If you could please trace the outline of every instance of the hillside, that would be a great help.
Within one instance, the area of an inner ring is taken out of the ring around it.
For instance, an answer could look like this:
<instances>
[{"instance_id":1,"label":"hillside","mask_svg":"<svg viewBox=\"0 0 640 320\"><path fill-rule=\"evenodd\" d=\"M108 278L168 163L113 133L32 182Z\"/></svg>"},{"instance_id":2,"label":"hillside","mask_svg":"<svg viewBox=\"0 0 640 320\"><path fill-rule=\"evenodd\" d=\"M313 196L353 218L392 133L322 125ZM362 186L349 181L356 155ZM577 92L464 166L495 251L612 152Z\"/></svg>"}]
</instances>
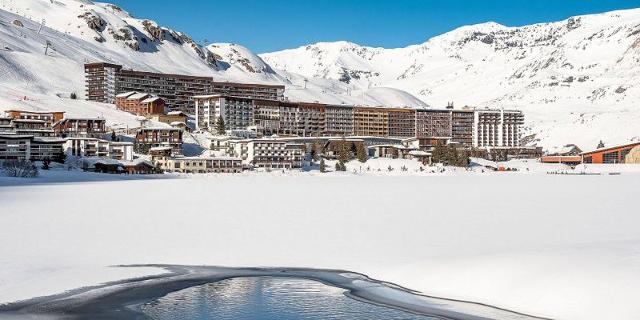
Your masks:
<instances>
[{"instance_id":1,"label":"hillside","mask_svg":"<svg viewBox=\"0 0 640 320\"><path fill-rule=\"evenodd\" d=\"M640 139L640 106L639 68L640 54L640 9L574 17L564 21L519 27L507 27L494 23L487 23L462 27L431 39L422 44L393 49L367 47L347 42L319 43L288 50L260 55L271 67L311 77L339 80L355 89L383 86L404 90L431 104L441 106L452 100L459 106L465 105L516 108L526 111L528 125L539 143L547 147L576 143L585 148L592 148L601 138L608 144Z\"/></svg>"},{"instance_id":2,"label":"hillside","mask_svg":"<svg viewBox=\"0 0 640 320\"><path fill-rule=\"evenodd\" d=\"M640 111L636 104L640 99L639 78L640 44L640 10L621 11L572 18L564 21L512 28L493 23L466 26L433 38L422 44L393 49L367 47L347 42L319 43L294 49L259 55L238 44L214 43L205 46L184 33L162 26L151 20L133 17L124 9L114 5L83 0L0 0L0 110L19 107L40 109L61 108L71 115L95 115L115 113L113 122L135 123L135 119L103 105L66 99L73 91L83 97L84 87L83 63L101 61L117 63L133 69L214 77L219 80L286 85L286 97L292 100L313 102L422 107L443 106L451 100L459 107L464 105L515 108L525 111L528 143L555 148L572 142L588 150L602 140L608 145L640 139Z\"/></svg>"},{"instance_id":3,"label":"hillside","mask_svg":"<svg viewBox=\"0 0 640 320\"><path fill-rule=\"evenodd\" d=\"M93 116L106 115L108 122L136 124L134 117L111 109L105 105L66 99L73 91L82 97L84 92L84 73L83 64L87 62L104 61L120 64L133 69L214 77L220 80L245 82L286 84L287 96L294 100L322 101L332 103L358 103L377 104L391 99L394 104L424 106L421 101L405 93L399 93L395 90L387 97L384 92L366 94L355 97L344 94L347 90L340 81L307 79L306 90L303 77L283 72L277 73L259 57L240 45L230 44L214 44L204 47L185 34L159 25L153 21L135 18L123 9L114 5L81 0L57 0L53 1L33 0L0 0L0 111L12 108L42 109L53 108L61 109L75 116Z\"/></svg>"}]
</instances>

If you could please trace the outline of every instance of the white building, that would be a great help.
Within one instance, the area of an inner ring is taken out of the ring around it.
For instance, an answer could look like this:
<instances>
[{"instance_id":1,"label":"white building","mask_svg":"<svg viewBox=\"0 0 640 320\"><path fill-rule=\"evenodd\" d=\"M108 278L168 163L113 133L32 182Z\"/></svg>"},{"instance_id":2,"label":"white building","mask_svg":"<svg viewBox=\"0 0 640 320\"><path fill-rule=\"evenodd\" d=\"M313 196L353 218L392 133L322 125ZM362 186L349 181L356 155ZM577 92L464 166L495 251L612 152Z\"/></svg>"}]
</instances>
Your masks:
<instances>
[{"instance_id":1,"label":"white building","mask_svg":"<svg viewBox=\"0 0 640 320\"><path fill-rule=\"evenodd\" d=\"M203 95L194 97L195 109L195 126L196 130L212 131L216 131L216 123L221 116L224 120L226 130L243 130L253 125L254 119L254 114L255 106L253 100L244 98L219 95Z\"/></svg>"},{"instance_id":2,"label":"white building","mask_svg":"<svg viewBox=\"0 0 640 320\"><path fill-rule=\"evenodd\" d=\"M271 139L251 139L247 140L230 140L228 144L229 146L229 154L242 159L243 163L257 168L272 169L301 169L306 151L305 145L301 144L291 143L283 140Z\"/></svg>"},{"instance_id":3,"label":"white building","mask_svg":"<svg viewBox=\"0 0 640 320\"><path fill-rule=\"evenodd\" d=\"M517 110L491 109L476 109L474 114L473 133L473 146L479 148L506 147L520 147L520 141L521 128L524 122L524 116L522 112Z\"/></svg>"},{"instance_id":4,"label":"white building","mask_svg":"<svg viewBox=\"0 0 640 320\"><path fill-rule=\"evenodd\" d=\"M110 158L118 160L129 161L133 161L133 143L129 142L114 142L101 139L86 137L74 137L70 138L67 138L64 147L65 151L68 156L81 157L99 157Z\"/></svg>"}]
</instances>

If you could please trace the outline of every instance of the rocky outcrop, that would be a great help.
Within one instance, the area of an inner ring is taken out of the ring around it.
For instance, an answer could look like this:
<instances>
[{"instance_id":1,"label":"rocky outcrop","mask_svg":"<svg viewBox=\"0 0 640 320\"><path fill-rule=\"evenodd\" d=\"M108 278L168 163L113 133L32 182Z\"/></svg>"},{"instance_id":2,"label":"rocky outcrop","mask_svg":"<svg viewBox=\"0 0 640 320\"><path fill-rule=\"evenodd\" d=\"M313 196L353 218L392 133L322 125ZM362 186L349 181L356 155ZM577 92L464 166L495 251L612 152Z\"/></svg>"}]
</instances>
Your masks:
<instances>
[{"instance_id":1,"label":"rocky outcrop","mask_svg":"<svg viewBox=\"0 0 640 320\"><path fill-rule=\"evenodd\" d=\"M153 40L160 41L163 39L164 34L164 30L157 25L156 23L149 20L143 20L142 23L146 32L148 33Z\"/></svg>"},{"instance_id":2,"label":"rocky outcrop","mask_svg":"<svg viewBox=\"0 0 640 320\"><path fill-rule=\"evenodd\" d=\"M24 27L23 23L19 20L15 19L17 20L13 20L13 25L20 27Z\"/></svg>"},{"instance_id":3,"label":"rocky outcrop","mask_svg":"<svg viewBox=\"0 0 640 320\"><path fill-rule=\"evenodd\" d=\"M96 13L92 11L87 11L83 14L78 16L80 18L84 19L86 22L89 28L98 32L100 32L104 31L107 25L106 21L103 19Z\"/></svg>"}]
</instances>

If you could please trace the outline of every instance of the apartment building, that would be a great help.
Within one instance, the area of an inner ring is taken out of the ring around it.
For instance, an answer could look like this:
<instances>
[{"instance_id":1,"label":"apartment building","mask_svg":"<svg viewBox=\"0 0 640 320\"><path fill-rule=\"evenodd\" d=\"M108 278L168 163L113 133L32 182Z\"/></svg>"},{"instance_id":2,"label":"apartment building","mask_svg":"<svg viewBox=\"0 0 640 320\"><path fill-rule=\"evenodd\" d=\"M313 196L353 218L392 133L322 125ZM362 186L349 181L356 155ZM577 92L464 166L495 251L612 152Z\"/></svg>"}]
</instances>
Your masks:
<instances>
[{"instance_id":1,"label":"apartment building","mask_svg":"<svg viewBox=\"0 0 640 320\"><path fill-rule=\"evenodd\" d=\"M506 147L519 147L520 132L522 124L524 123L524 116L522 112L517 110L491 109L476 109L474 114L473 137L473 146L479 148Z\"/></svg>"},{"instance_id":2,"label":"apartment building","mask_svg":"<svg viewBox=\"0 0 640 320\"><path fill-rule=\"evenodd\" d=\"M325 105L325 135L334 136L350 136L354 134L354 110L352 106L342 105Z\"/></svg>"},{"instance_id":3,"label":"apartment building","mask_svg":"<svg viewBox=\"0 0 640 320\"><path fill-rule=\"evenodd\" d=\"M242 159L243 163L257 168L268 169L298 169L302 168L302 164L306 153L306 148L304 144L293 143L282 140L272 139L248 139L246 140L232 140L228 141L228 154Z\"/></svg>"},{"instance_id":4,"label":"apartment building","mask_svg":"<svg viewBox=\"0 0 640 320\"><path fill-rule=\"evenodd\" d=\"M222 117L224 120L226 130L243 130L254 124L254 108L255 110L254 100L236 97L219 95L203 95L194 97L196 125L196 130L200 130L217 131L217 121Z\"/></svg>"},{"instance_id":5,"label":"apartment building","mask_svg":"<svg viewBox=\"0 0 640 320\"><path fill-rule=\"evenodd\" d=\"M65 137L87 137L102 138L106 133L106 121L102 118L64 118L64 119L54 124L53 129L57 135Z\"/></svg>"},{"instance_id":6,"label":"apartment building","mask_svg":"<svg viewBox=\"0 0 640 320\"><path fill-rule=\"evenodd\" d=\"M229 96L241 97L251 99L280 100L284 99L285 86L283 85L250 84L245 83L225 82L220 82L212 81L212 88L211 92L217 94Z\"/></svg>"},{"instance_id":7,"label":"apartment building","mask_svg":"<svg viewBox=\"0 0 640 320\"><path fill-rule=\"evenodd\" d=\"M419 141L420 148L424 150L432 150L435 146L447 144L451 141L452 135L452 114L451 110L445 109L420 109L416 111L416 136Z\"/></svg>"},{"instance_id":8,"label":"apartment building","mask_svg":"<svg viewBox=\"0 0 640 320\"><path fill-rule=\"evenodd\" d=\"M354 134L357 136L372 136L389 137L389 113L386 108L376 107L354 107Z\"/></svg>"},{"instance_id":9,"label":"apartment building","mask_svg":"<svg viewBox=\"0 0 640 320\"><path fill-rule=\"evenodd\" d=\"M161 97L172 110L178 110L189 113L193 105L193 97L198 95L217 94L252 99L264 99L283 100L285 87L281 85L272 85L220 82L213 81L213 77L206 77L158 73L123 69L121 65L105 63L90 63L85 65L86 93L88 100L109 103L115 103L117 94L133 91L146 92Z\"/></svg>"},{"instance_id":10,"label":"apartment building","mask_svg":"<svg viewBox=\"0 0 640 320\"><path fill-rule=\"evenodd\" d=\"M301 107L299 103L271 100L254 100L255 108L254 124L258 133L264 136L278 135L281 136L302 136L321 133L321 122L323 121L322 108L319 104L305 104Z\"/></svg>"},{"instance_id":11,"label":"apartment building","mask_svg":"<svg viewBox=\"0 0 640 320\"><path fill-rule=\"evenodd\" d=\"M13 119L9 117L0 117L0 134L4 133L13 132L14 132L14 128L12 124L12 121Z\"/></svg>"},{"instance_id":12,"label":"apartment building","mask_svg":"<svg viewBox=\"0 0 640 320\"><path fill-rule=\"evenodd\" d=\"M255 105L254 124L258 133L264 136L278 135L282 134L280 119L280 110L281 102L274 100L254 100Z\"/></svg>"},{"instance_id":13,"label":"apartment building","mask_svg":"<svg viewBox=\"0 0 640 320\"><path fill-rule=\"evenodd\" d=\"M296 136L311 137L320 136L324 134L325 130L325 105L317 103L298 103L298 106L296 114L297 131Z\"/></svg>"},{"instance_id":14,"label":"apartment building","mask_svg":"<svg viewBox=\"0 0 640 320\"><path fill-rule=\"evenodd\" d=\"M81 157L103 157L126 161L133 161L133 142L118 142L88 137L72 137L65 140L64 147L65 152L68 156Z\"/></svg>"},{"instance_id":15,"label":"apartment building","mask_svg":"<svg viewBox=\"0 0 640 320\"><path fill-rule=\"evenodd\" d=\"M154 164L161 170L167 172L192 173L238 173L242 172L243 168L241 159L232 157L212 157L208 158L190 157L158 157L154 159Z\"/></svg>"},{"instance_id":16,"label":"apartment building","mask_svg":"<svg viewBox=\"0 0 640 320\"><path fill-rule=\"evenodd\" d=\"M388 108L389 116L389 136L394 137L414 137L416 134L416 112L414 109L404 108Z\"/></svg>"},{"instance_id":17,"label":"apartment building","mask_svg":"<svg viewBox=\"0 0 640 320\"><path fill-rule=\"evenodd\" d=\"M185 113L181 111L170 111L165 114L158 114L150 115L149 118L150 119L157 122L160 122L168 124L177 123L182 123L186 124L187 123L188 115Z\"/></svg>"},{"instance_id":18,"label":"apartment building","mask_svg":"<svg viewBox=\"0 0 640 320\"><path fill-rule=\"evenodd\" d=\"M11 123L14 132L18 134L31 135L38 137L51 137L55 135L55 133L51 126L49 126L47 122L43 120L35 119L12 119Z\"/></svg>"},{"instance_id":19,"label":"apartment building","mask_svg":"<svg viewBox=\"0 0 640 320\"><path fill-rule=\"evenodd\" d=\"M469 148L473 146L473 135L474 113L474 109L462 109L460 110L452 110L452 131L451 142L455 143L464 148Z\"/></svg>"},{"instance_id":20,"label":"apartment building","mask_svg":"<svg viewBox=\"0 0 640 320\"><path fill-rule=\"evenodd\" d=\"M7 134L0 134L0 160L30 160L41 161L45 159L49 159L52 160L60 157L63 153L63 146L64 140L57 138L34 137L33 135Z\"/></svg>"},{"instance_id":21,"label":"apartment building","mask_svg":"<svg viewBox=\"0 0 640 320\"><path fill-rule=\"evenodd\" d=\"M152 115L164 114L165 110L165 102L162 98L146 93L141 93L132 91L132 92L123 93L116 95L116 107L119 109L133 114L145 116Z\"/></svg>"},{"instance_id":22,"label":"apartment building","mask_svg":"<svg viewBox=\"0 0 640 320\"><path fill-rule=\"evenodd\" d=\"M182 154L183 130L174 128L161 128L147 127L138 129L135 137L136 145L140 148L149 148L149 149L157 147L171 147L171 155L178 155Z\"/></svg>"},{"instance_id":23,"label":"apartment building","mask_svg":"<svg viewBox=\"0 0 640 320\"><path fill-rule=\"evenodd\" d=\"M116 88L116 77L118 73L122 68L122 66L108 63L91 63L89 64L85 64L85 82L86 96L87 100L115 104ZM118 93L128 92L126 91L122 91Z\"/></svg>"},{"instance_id":24,"label":"apartment building","mask_svg":"<svg viewBox=\"0 0 640 320\"><path fill-rule=\"evenodd\" d=\"M5 110L5 115L9 118L17 120L17 119L26 120L39 120L43 122L45 127L52 128L53 124L63 119L65 112L63 111L36 111L14 110Z\"/></svg>"}]
</instances>

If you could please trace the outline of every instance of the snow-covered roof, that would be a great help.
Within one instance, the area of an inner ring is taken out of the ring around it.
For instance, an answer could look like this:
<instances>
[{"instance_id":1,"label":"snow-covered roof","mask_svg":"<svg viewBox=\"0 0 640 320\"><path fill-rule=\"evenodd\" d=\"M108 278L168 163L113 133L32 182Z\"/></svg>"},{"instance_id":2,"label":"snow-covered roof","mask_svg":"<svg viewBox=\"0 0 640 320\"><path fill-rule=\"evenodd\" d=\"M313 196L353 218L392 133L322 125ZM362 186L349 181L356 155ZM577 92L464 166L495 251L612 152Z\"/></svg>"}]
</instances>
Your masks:
<instances>
[{"instance_id":1,"label":"snow-covered roof","mask_svg":"<svg viewBox=\"0 0 640 320\"><path fill-rule=\"evenodd\" d=\"M162 99L159 97L150 97L142 101L142 103L151 103Z\"/></svg>"},{"instance_id":2,"label":"snow-covered roof","mask_svg":"<svg viewBox=\"0 0 640 320\"><path fill-rule=\"evenodd\" d=\"M185 126L187 125L183 122L178 121L174 121L169 124L172 126Z\"/></svg>"},{"instance_id":3,"label":"snow-covered roof","mask_svg":"<svg viewBox=\"0 0 640 320\"><path fill-rule=\"evenodd\" d=\"M161 151L172 150L172 147L164 146L160 146L156 147L152 147L148 150L153 151Z\"/></svg>"},{"instance_id":4,"label":"snow-covered roof","mask_svg":"<svg viewBox=\"0 0 640 320\"><path fill-rule=\"evenodd\" d=\"M30 123L45 123L45 121L44 120L36 119L14 119L11 121L15 122Z\"/></svg>"},{"instance_id":5,"label":"snow-covered roof","mask_svg":"<svg viewBox=\"0 0 640 320\"><path fill-rule=\"evenodd\" d=\"M412 150L408 152L410 153L409 154L413 156L429 156L432 154L430 153L425 151L417 150Z\"/></svg>"},{"instance_id":6,"label":"snow-covered roof","mask_svg":"<svg viewBox=\"0 0 640 320\"><path fill-rule=\"evenodd\" d=\"M149 94L147 93L135 93L135 94L128 96L127 100L136 100L143 99L149 96Z\"/></svg>"},{"instance_id":7,"label":"snow-covered roof","mask_svg":"<svg viewBox=\"0 0 640 320\"><path fill-rule=\"evenodd\" d=\"M120 163L124 166L135 166L143 163L153 167L154 166L153 163L145 159L140 158L129 161L120 161Z\"/></svg>"},{"instance_id":8,"label":"snow-covered roof","mask_svg":"<svg viewBox=\"0 0 640 320\"><path fill-rule=\"evenodd\" d=\"M181 111L171 111L166 114L168 115L175 115L173 116L178 115L187 116L187 114Z\"/></svg>"},{"instance_id":9,"label":"snow-covered roof","mask_svg":"<svg viewBox=\"0 0 640 320\"><path fill-rule=\"evenodd\" d=\"M126 98L137 93L136 91L131 91L129 92L121 93L115 96L118 98Z\"/></svg>"},{"instance_id":10,"label":"snow-covered roof","mask_svg":"<svg viewBox=\"0 0 640 320\"><path fill-rule=\"evenodd\" d=\"M111 141L110 144L114 146L124 146L133 145L133 142L119 141Z\"/></svg>"}]
</instances>

